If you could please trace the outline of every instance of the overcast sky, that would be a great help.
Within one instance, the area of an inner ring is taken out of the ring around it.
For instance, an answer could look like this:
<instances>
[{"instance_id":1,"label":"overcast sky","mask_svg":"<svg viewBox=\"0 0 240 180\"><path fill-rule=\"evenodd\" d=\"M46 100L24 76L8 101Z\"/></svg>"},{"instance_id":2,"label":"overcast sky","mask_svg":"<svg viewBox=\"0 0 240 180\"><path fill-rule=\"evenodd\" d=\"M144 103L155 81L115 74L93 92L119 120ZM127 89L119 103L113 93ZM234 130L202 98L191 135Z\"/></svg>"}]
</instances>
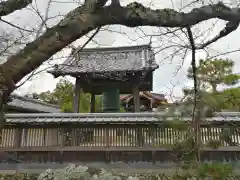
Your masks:
<instances>
[{"instance_id":1,"label":"overcast sky","mask_svg":"<svg viewBox=\"0 0 240 180\"><path fill-rule=\"evenodd\" d=\"M172 59L166 57L178 49L173 47L160 52L156 53L156 59L160 67L154 72L154 92L160 92L166 94L169 98L170 94L174 97L178 97L182 95L181 89L186 86L191 86L192 82L186 78L186 71L190 65L191 57L190 51L183 61L181 54ZM151 27L135 28L129 28L122 26L111 26L109 27L105 27L115 32L105 31L107 30L101 31L87 47L112 46L124 46L145 44L149 43L150 37L144 37L144 34L157 34L165 30ZM45 91L48 90L53 90L57 81L53 76L45 72L44 72L37 75L27 82L15 92L22 94ZM21 27L30 29L39 27L41 20L31 6L24 10L16 12L4 18L6 20ZM240 31L239 29L230 35L222 39L210 46L211 50L207 50L211 56L240 48L240 44L239 37ZM217 20L212 20L207 22L202 23L194 28L194 32L196 36L203 33L201 37L197 39L197 43L210 38L217 34L224 25L223 21L217 21L213 28L213 24ZM50 18L59 15L64 15L71 10L77 7L79 5L71 0L58 0L51 3L51 5L47 14ZM172 36L166 37L153 37L152 42L155 52L159 51L160 48L175 44L182 44L187 41L187 40L183 33L179 34L180 39ZM146 0L137 0L147 6L150 6L154 8L179 8L189 3L189 0L177 0L173 1L163 0L152 0L151 2ZM44 18L46 16L48 0L36 0L34 6ZM235 61L234 72L239 73L240 69L240 59L239 61L240 51L220 57L229 58ZM59 57L67 57L70 51L69 49L65 49L53 57L54 61L50 64L59 63L64 59ZM1 32L15 32L14 35L18 34L16 29L1 22ZM59 16L55 18L52 18L46 23L50 26L56 24L63 16ZM73 43L76 46L83 44L87 40L87 36ZM197 59L204 58L206 57L206 53L200 50L197 54ZM125 0L121 4L126 4L133 1ZM36 37L31 35L30 39L34 39Z\"/></svg>"}]
</instances>

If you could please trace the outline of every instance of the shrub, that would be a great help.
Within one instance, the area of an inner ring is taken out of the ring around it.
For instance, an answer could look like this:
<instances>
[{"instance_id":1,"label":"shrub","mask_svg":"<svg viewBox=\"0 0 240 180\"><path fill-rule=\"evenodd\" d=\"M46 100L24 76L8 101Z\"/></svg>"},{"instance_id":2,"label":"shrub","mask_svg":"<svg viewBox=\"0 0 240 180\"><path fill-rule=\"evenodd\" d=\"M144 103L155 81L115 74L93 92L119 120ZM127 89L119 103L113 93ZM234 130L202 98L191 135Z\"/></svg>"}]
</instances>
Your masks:
<instances>
[{"instance_id":1,"label":"shrub","mask_svg":"<svg viewBox=\"0 0 240 180\"><path fill-rule=\"evenodd\" d=\"M35 174L31 173L33 174L21 173L19 174L0 174L0 179L3 180L37 180L39 175L40 174Z\"/></svg>"},{"instance_id":2,"label":"shrub","mask_svg":"<svg viewBox=\"0 0 240 180\"><path fill-rule=\"evenodd\" d=\"M40 174L28 174L24 173L20 174L8 174L0 175L0 180L197 180L199 176L199 180L210 180L208 179L215 180L240 180L240 175L233 176L231 167L227 165L223 167L219 165L215 164L209 165L205 164L198 169L197 174L198 172L198 177L194 174L189 172L181 173L177 173L170 176L165 174L156 174L158 173L152 174L149 173L145 174L136 174L131 176L124 174L117 174L108 172L103 169L89 168L85 166L70 165L64 169L58 170L53 170L49 169L39 175Z\"/></svg>"},{"instance_id":3,"label":"shrub","mask_svg":"<svg viewBox=\"0 0 240 180\"><path fill-rule=\"evenodd\" d=\"M225 164L221 164L217 163L207 164L207 163L202 165L197 169L197 173L199 177L203 179L203 178L210 177L214 180L224 180L231 176L232 176L233 169L231 165Z\"/></svg>"}]
</instances>

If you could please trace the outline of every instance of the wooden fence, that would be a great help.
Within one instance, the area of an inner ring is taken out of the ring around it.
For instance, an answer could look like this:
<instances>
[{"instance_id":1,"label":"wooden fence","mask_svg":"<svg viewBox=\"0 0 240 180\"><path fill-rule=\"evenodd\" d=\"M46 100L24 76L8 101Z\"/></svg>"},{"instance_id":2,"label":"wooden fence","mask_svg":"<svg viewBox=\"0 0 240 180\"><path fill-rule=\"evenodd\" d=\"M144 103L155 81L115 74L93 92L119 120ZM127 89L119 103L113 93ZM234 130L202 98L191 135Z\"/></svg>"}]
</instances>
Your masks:
<instances>
[{"instance_id":1,"label":"wooden fence","mask_svg":"<svg viewBox=\"0 0 240 180\"><path fill-rule=\"evenodd\" d=\"M129 120L115 121L86 121L74 120L61 122L56 120L52 121L44 117L44 121L40 119L39 121L33 121L29 118L24 117L22 120L17 120L9 119L6 124L2 132L2 141L0 145L1 150L7 152L16 154L19 159L28 162L45 162L49 161L53 162L76 161L141 161L173 161L174 158L170 147L176 143L183 141L190 136L188 129L192 124L188 122L182 122L178 124L172 124L165 121L138 121ZM217 159L221 158L240 159L240 134L238 122L222 121L206 122L201 124L201 141L204 146L203 151L203 159ZM215 149L208 147L209 143L214 140L219 142L219 148ZM220 137L228 131L232 144ZM64 118L69 118L66 114Z\"/></svg>"},{"instance_id":2,"label":"wooden fence","mask_svg":"<svg viewBox=\"0 0 240 180\"><path fill-rule=\"evenodd\" d=\"M46 147L79 147L80 150L82 146L83 147L151 147L159 147L161 148L169 146L179 141L183 141L189 135L187 131L179 131L178 129L166 127L136 127L136 125L128 125L128 127L122 127L119 124L118 127L105 126L101 127L97 126L98 127L80 127L58 128L42 128L38 127L24 128L4 128L2 132L2 142L0 146L2 148ZM201 133L202 143L206 145L209 141L214 140L218 140L221 142L221 146L231 146L220 138L223 130L223 128L219 127L201 127ZM231 127L231 138L234 143L239 144L240 142L240 133L237 127Z\"/></svg>"}]
</instances>

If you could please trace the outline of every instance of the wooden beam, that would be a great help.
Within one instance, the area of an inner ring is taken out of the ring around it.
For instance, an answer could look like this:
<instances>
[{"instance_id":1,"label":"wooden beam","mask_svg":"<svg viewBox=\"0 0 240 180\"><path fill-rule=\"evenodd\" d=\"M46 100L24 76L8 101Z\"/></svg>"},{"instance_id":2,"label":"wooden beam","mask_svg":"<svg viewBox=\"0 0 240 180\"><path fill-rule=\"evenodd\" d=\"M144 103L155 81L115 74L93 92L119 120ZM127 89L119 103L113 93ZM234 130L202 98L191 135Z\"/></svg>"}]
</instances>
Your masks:
<instances>
[{"instance_id":1,"label":"wooden beam","mask_svg":"<svg viewBox=\"0 0 240 180\"><path fill-rule=\"evenodd\" d=\"M4 102L3 92L1 89L0 94L0 144L2 144L2 134L3 134L2 130L4 126L5 121L4 112L4 105L5 107Z\"/></svg>"},{"instance_id":2,"label":"wooden beam","mask_svg":"<svg viewBox=\"0 0 240 180\"><path fill-rule=\"evenodd\" d=\"M107 86L103 86L105 85L101 86L91 86L93 87L89 86L88 87L86 86L81 86L85 94L86 93L90 93L94 90L95 95L101 95L104 90L105 90ZM119 89L120 90L120 94L132 94L133 91L131 87L133 85L131 84L124 84L124 87L123 85L117 86L112 86L110 87L115 87ZM147 85L142 85L138 88L142 91L151 91L151 88Z\"/></svg>"},{"instance_id":3,"label":"wooden beam","mask_svg":"<svg viewBox=\"0 0 240 180\"><path fill-rule=\"evenodd\" d=\"M134 112L140 112L140 98L139 91L140 93L138 85L135 85L133 88L133 92L134 106Z\"/></svg>"},{"instance_id":4,"label":"wooden beam","mask_svg":"<svg viewBox=\"0 0 240 180\"><path fill-rule=\"evenodd\" d=\"M78 77L76 78L75 87L73 101L74 101L73 104L73 109L74 113L79 113L80 105L80 101L79 103L80 99L81 87L80 78Z\"/></svg>"},{"instance_id":5,"label":"wooden beam","mask_svg":"<svg viewBox=\"0 0 240 180\"><path fill-rule=\"evenodd\" d=\"M93 80L89 79L91 80L81 80L81 84L85 86L93 87L102 86L109 86L109 85L118 87L119 86L131 85L137 81L135 80L139 81L139 79L134 78L132 79L131 79L127 81L116 81L108 79L104 80L95 79ZM141 85L151 85L151 79L149 79L145 78L141 83Z\"/></svg>"},{"instance_id":6,"label":"wooden beam","mask_svg":"<svg viewBox=\"0 0 240 180\"><path fill-rule=\"evenodd\" d=\"M132 85L136 83L137 82L141 82L139 86L139 90L144 91L151 91L152 89L152 74L150 73L145 76L144 75L144 80L142 79L140 74L139 73L132 76L130 76L128 81L119 81L111 79L102 79L89 77L81 76L81 86L82 90L86 93L90 93L94 92L95 94L96 95L101 94L104 90L105 88L110 86L113 87L118 88L122 94L131 94L132 92Z\"/></svg>"},{"instance_id":7,"label":"wooden beam","mask_svg":"<svg viewBox=\"0 0 240 180\"><path fill-rule=\"evenodd\" d=\"M16 128L15 131L14 146L16 148L20 148L21 147L22 135L22 129L20 128Z\"/></svg>"},{"instance_id":8,"label":"wooden beam","mask_svg":"<svg viewBox=\"0 0 240 180\"><path fill-rule=\"evenodd\" d=\"M95 111L95 93L91 93L91 113L94 113Z\"/></svg>"}]
</instances>

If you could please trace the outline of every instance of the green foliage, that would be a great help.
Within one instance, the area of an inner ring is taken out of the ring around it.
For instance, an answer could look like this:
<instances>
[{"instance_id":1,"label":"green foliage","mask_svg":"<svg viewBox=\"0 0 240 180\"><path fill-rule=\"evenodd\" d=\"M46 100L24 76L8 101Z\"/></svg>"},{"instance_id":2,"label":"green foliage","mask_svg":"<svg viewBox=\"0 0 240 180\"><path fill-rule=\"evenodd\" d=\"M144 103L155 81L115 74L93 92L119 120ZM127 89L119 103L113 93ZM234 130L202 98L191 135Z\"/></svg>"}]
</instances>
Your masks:
<instances>
[{"instance_id":1,"label":"green foliage","mask_svg":"<svg viewBox=\"0 0 240 180\"><path fill-rule=\"evenodd\" d=\"M170 127L174 130L181 131L187 131L189 125L185 122L180 120L173 120L169 121L163 122L165 126Z\"/></svg>"},{"instance_id":2,"label":"green foliage","mask_svg":"<svg viewBox=\"0 0 240 180\"><path fill-rule=\"evenodd\" d=\"M223 84L228 85L233 85L237 83L239 79L239 76L234 74L233 73L234 62L232 60L226 59L215 59L211 60L200 60L199 66L197 68L197 74L196 74L200 84L205 84L207 88L208 87L211 87L213 92L217 91L216 90L217 85ZM193 79L193 75L192 68L189 68L188 71L188 77L189 79Z\"/></svg>"},{"instance_id":3,"label":"green foliage","mask_svg":"<svg viewBox=\"0 0 240 180\"><path fill-rule=\"evenodd\" d=\"M52 92L48 91L40 93L39 95L35 94L33 95L37 96L43 101L50 104L60 105L62 112L70 113L73 112L73 101L74 89L74 85L70 81L65 79L61 79L57 84L55 89ZM80 112L82 113L86 113L90 112L91 103L91 94L81 92L80 95ZM96 95L95 98L95 112L100 113L98 112L102 112L102 96L100 95ZM123 107L120 107L120 112L125 112Z\"/></svg>"},{"instance_id":4,"label":"green foliage","mask_svg":"<svg viewBox=\"0 0 240 180\"><path fill-rule=\"evenodd\" d=\"M240 111L240 88L231 88L221 91L217 91L217 87L220 85L234 85L238 83L240 79L240 75L235 74L233 73L234 61L227 59L214 59L212 60L207 60L205 61L201 60L199 65L197 68L197 74L196 74L198 81L198 86L199 94L201 101L200 103L201 107L207 107L211 111L220 111L223 109L227 109L235 111ZM188 97L186 101L191 102L193 101L193 89L183 89L183 93ZM193 80L193 73L191 68L189 68L188 73L188 78ZM208 90L210 87L210 91Z\"/></svg>"},{"instance_id":5,"label":"green foliage","mask_svg":"<svg viewBox=\"0 0 240 180\"><path fill-rule=\"evenodd\" d=\"M233 170L232 166L228 164L217 163L209 164L205 163L205 164L199 166L197 170L197 174L199 178L204 179L202 178L207 178L207 177L213 180L224 180L228 179L228 177L232 176Z\"/></svg>"},{"instance_id":6,"label":"green foliage","mask_svg":"<svg viewBox=\"0 0 240 180\"><path fill-rule=\"evenodd\" d=\"M183 162L185 167L186 164L187 166L193 163L195 158L196 152L196 146L195 141L192 135L191 134L187 134L185 140L179 141L175 143L172 147L172 150L175 156L177 161L179 162Z\"/></svg>"},{"instance_id":7,"label":"green foliage","mask_svg":"<svg viewBox=\"0 0 240 180\"><path fill-rule=\"evenodd\" d=\"M40 93L39 96L40 99L47 103L60 105L61 108L63 112L73 112L73 102L74 86L71 82L65 79L61 79L57 84L55 89L51 92L49 91ZM80 112L85 113L90 112L90 104L91 96L89 93L85 93L81 92L80 97ZM102 97L100 96L96 96L95 103L95 111L98 112L102 112Z\"/></svg>"},{"instance_id":8,"label":"green foliage","mask_svg":"<svg viewBox=\"0 0 240 180\"><path fill-rule=\"evenodd\" d=\"M231 136L235 134L237 132L235 131L231 128L229 127L224 127L226 128L222 128L222 130L219 136L220 138L220 140L224 141L230 145L228 146L238 146L239 144L233 141Z\"/></svg>"},{"instance_id":9,"label":"green foliage","mask_svg":"<svg viewBox=\"0 0 240 180\"><path fill-rule=\"evenodd\" d=\"M29 174L25 173L21 173L17 174L0 174L0 179L3 180L37 180L39 175L40 174L33 173Z\"/></svg>"},{"instance_id":10,"label":"green foliage","mask_svg":"<svg viewBox=\"0 0 240 180\"><path fill-rule=\"evenodd\" d=\"M228 109L238 111L240 111L240 88L229 88L231 89L227 89L221 92L219 92L218 97L214 99L217 99L218 103L220 104L223 109Z\"/></svg>"},{"instance_id":11,"label":"green foliage","mask_svg":"<svg viewBox=\"0 0 240 180\"><path fill-rule=\"evenodd\" d=\"M221 145L221 141L219 140L209 140L206 145L206 146L210 148L215 149L219 148Z\"/></svg>"}]
</instances>

